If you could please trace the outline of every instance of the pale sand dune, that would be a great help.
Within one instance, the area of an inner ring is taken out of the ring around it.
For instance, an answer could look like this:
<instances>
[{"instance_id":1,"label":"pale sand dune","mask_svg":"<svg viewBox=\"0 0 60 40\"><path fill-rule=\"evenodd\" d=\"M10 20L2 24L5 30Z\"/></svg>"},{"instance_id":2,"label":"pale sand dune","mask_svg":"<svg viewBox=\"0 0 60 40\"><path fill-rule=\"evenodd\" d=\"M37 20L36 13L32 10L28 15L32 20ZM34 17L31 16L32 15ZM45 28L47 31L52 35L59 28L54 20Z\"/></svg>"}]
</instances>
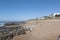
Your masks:
<instances>
[{"instance_id":1,"label":"pale sand dune","mask_svg":"<svg viewBox=\"0 0 60 40\"><path fill-rule=\"evenodd\" d=\"M34 21L28 22L27 23L25 26L30 26L28 25L32 26L30 25L35 25L35 26L32 31L33 32L27 32L27 34L25 35L20 35L13 38L13 40L57 40L58 35L60 35L60 20L39 20L37 24L36 21L32 22Z\"/></svg>"}]
</instances>

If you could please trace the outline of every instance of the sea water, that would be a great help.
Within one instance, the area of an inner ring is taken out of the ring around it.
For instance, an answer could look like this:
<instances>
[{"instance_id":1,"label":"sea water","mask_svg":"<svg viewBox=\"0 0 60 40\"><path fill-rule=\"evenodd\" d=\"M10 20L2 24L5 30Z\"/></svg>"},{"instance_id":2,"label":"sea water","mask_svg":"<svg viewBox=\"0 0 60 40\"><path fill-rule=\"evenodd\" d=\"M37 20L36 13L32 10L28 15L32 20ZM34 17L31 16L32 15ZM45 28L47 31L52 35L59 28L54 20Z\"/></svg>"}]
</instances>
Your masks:
<instances>
[{"instance_id":1,"label":"sea water","mask_svg":"<svg viewBox=\"0 0 60 40\"><path fill-rule=\"evenodd\" d=\"M7 22L3 21L0 21L0 27L3 26L5 26L3 25Z\"/></svg>"}]
</instances>

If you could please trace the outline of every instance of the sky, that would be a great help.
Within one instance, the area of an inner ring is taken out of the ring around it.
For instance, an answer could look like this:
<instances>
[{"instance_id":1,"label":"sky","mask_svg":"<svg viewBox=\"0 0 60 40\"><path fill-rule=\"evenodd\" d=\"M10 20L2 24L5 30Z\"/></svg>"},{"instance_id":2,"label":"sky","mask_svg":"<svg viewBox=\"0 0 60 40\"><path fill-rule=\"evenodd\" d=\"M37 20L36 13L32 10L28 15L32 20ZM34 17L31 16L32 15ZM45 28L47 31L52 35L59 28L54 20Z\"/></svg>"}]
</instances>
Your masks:
<instances>
[{"instance_id":1,"label":"sky","mask_svg":"<svg viewBox=\"0 0 60 40\"><path fill-rule=\"evenodd\" d=\"M60 11L60 0L0 0L0 21L19 21L31 19L44 16L54 13L59 13Z\"/></svg>"}]
</instances>

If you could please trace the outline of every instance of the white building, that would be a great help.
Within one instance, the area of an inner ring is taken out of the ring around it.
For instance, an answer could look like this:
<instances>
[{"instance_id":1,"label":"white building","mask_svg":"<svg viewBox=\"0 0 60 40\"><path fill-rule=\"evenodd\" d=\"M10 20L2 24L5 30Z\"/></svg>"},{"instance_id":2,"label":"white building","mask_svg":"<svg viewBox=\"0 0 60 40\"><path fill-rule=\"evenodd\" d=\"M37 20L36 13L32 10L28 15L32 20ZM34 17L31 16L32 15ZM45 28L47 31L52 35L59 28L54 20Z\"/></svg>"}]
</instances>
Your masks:
<instances>
[{"instance_id":1,"label":"white building","mask_svg":"<svg viewBox=\"0 0 60 40\"><path fill-rule=\"evenodd\" d=\"M53 16L58 15L60 15L60 13L54 13Z\"/></svg>"},{"instance_id":2,"label":"white building","mask_svg":"<svg viewBox=\"0 0 60 40\"><path fill-rule=\"evenodd\" d=\"M40 19L45 19L45 17L41 17L38 19L42 20Z\"/></svg>"},{"instance_id":3,"label":"white building","mask_svg":"<svg viewBox=\"0 0 60 40\"><path fill-rule=\"evenodd\" d=\"M55 18L57 16L55 15L60 15L60 13L52 13L54 14L50 14L49 17Z\"/></svg>"}]
</instances>

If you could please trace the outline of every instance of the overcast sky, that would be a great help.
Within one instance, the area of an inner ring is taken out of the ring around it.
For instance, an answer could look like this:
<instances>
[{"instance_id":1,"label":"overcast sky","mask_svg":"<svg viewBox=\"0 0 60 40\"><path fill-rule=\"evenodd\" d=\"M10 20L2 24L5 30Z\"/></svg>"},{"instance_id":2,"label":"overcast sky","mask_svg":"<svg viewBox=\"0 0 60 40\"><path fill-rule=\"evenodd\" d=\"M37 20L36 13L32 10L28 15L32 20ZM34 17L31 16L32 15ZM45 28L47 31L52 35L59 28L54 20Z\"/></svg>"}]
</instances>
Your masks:
<instances>
[{"instance_id":1,"label":"overcast sky","mask_svg":"<svg viewBox=\"0 0 60 40\"><path fill-rule=\"evenodd\" d=\"M0 21L20 21L34 18L43 16L48 15L52 13L55 13L60 12L60 0L0 0Z\"/></svg>"}]
</instances>

